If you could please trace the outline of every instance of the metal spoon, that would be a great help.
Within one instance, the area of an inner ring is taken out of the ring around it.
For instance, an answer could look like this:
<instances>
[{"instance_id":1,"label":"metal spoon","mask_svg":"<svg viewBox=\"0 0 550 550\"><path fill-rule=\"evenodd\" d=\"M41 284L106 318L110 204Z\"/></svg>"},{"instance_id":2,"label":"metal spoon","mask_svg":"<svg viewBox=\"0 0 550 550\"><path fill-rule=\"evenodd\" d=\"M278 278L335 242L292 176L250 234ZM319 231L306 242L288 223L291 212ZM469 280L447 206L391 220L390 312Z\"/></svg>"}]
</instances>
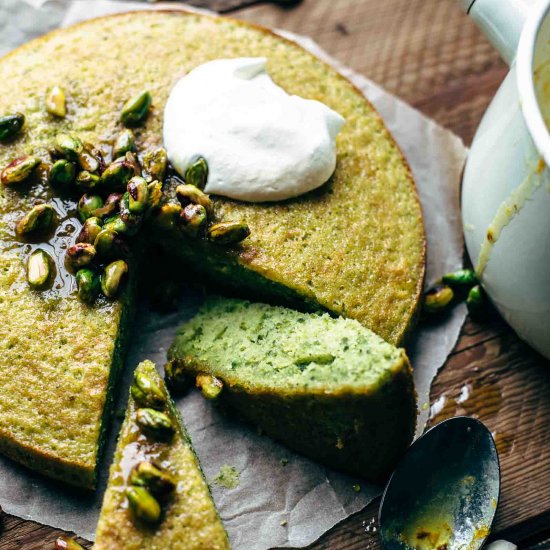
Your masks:
<instances>
[{"instance_id":1,"label":"metal spoon","mask_svg":"<svg viewBox=\"0 0 550 550\"><path fill-rule=\"evenodd\" d=\"M496 447L490 432L480 421L467 417L455 417L442 422L429 430L413 444L389 480L382 498L379 515L380 536L383 550L477 550L482 546L488 535L496 510L500 489L500 469Z\"/></svg>"}]
</instances>

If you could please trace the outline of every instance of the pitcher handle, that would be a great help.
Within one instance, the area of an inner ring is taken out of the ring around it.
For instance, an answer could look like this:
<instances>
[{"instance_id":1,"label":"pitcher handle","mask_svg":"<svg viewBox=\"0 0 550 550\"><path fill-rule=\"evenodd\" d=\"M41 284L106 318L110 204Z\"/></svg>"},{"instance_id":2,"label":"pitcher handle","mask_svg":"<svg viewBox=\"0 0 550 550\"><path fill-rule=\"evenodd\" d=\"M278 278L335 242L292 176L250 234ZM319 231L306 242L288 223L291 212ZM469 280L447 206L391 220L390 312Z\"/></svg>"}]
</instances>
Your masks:
<instances>
[{"instance_id":1,"label":"pitcher handle","mask_svg":"<svg viewBox=\"0 0 550 550\"><path fill-rule=\"evenodd\" d=\"M460 0L463 8L475 22L491 43L499 52L504 61L509 65L514 61L519 41L526 17L531 6L535 4L538 0Z\"/></svg>"}]
</instances>

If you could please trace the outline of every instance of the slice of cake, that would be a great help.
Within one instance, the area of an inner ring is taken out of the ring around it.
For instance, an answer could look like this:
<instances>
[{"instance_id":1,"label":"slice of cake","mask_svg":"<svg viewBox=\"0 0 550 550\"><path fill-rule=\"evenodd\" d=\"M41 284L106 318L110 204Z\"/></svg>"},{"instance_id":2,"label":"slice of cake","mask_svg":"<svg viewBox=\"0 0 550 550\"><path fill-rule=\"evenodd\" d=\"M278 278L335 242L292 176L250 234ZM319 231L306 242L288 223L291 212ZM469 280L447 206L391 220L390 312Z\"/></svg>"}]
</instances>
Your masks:
<instances>
[{"instance_id":1,"label":"slice of cake","mask_svg":"<svg viewBox=\"0 0 550 550\"><path fill-rule=\"evenodd\" d=\"M383 480L412 440L416 419L415 393L410 365L404 351L389 344L354 320L334 319L328 315L306 314L283 308L229 299L211 298L193 319L181 327L169 352L168 379L177 385L186 376L194 377L206 397L217 398L271 436L297 451L328 466L375 481Z\"/></svg>"},{"instance_id":2,"label":"slice of cake","mask_svg":"<svg viewBox=\"0 0 550 550\"><path fill-rule=\"evenodd\" d=\"M208 486L180 417L153 363L145 360L137 367L131 389L127 412L120 434L101 511L96 533L95 550L111 550L115 548L142 550L218 550L229 549L229 541L210 494Z\"/></svg>"}]
</instances>

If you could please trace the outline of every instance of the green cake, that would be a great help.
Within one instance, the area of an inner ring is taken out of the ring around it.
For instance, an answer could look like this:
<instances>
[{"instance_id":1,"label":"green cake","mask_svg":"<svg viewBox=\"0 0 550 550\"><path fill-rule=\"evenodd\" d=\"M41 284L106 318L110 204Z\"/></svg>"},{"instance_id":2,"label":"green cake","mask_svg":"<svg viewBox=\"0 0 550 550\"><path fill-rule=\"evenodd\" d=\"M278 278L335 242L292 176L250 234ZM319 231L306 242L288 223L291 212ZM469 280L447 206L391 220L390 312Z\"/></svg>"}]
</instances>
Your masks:
<instances>
[{"instance_id":1,"label":"green cake","mask_svg":"<svg viewBox=\"0 0 550 550\"><path fill-rule=\"evenodd\" d=\"M96 531L95 550L112 550L118 548L129 550L229 550L229 541L212 499L189 438L179 416L153 363L145 360L137 367L130 395L126 417L122 426Z\"/></svg>"},{"instance_id":2,"label":"green cake","mask_svg":"<svg viewBox=\"0 0 550 550\"><path fill-rule=\"evenodd\" d=\"M79 302L75 294L75 280L63 265L63 251L72 246L81 226L75 215L78 196L62 195L44 183L44 166L53 160L50 153L57 135L69 132L94 145L112 144L123 127L119 118L124 103L137 92L148 89L153 99L149 115L134 131L140 155L161 145L163 109L172 86L183 73L211 59L242 56L265 56L274 81L291 93L320 100L343 115L347 122L337 141L338 158L335 174L324 187L299 198L275 204L246 204L214 197L214 217L223 220L245 219L252 233L241 244L227 248L185 235L178 229L147 231L149 235L186 262L185 273L195 270L217 282L247 293L308 308L323 309L357 320L394 344L402 340L413 324L423 283L425 246L421 211L408 165L373 107L351 83L304 49L266 30L229 19L177 12L147 11L101 18L57 31L26 44L0 60L0 116L24 113L26 121L17 137L0 142L0 169L23 155L37 155L42 162L27 183L0 186L0 351L0 377L5 382L0 397L0 451L25 465L78 486L93 487L104 417L108 414L109 390L115 381L134 296L129 288L116 300L100 299L92 306ZM60 222L56 230L41 240L22 238L14 233L15 224L36 205L52 203ZM56 271L47 291L30 288L25 280L26 265L37 246L45 249L50 255ZM66 105L50 105L45 96L58 87L66 91ZM166 198L170 199L175 184L165 181ZM138 272L130 267L130 279Z\"/></svg>"},{"instance_id":3,"label":"green cake","mask_svg":"<svg viewBox=\"0 0 550 550\"><path fill-rule=\"evenodd\" d=\"M207 397L215 397L271 436L297 451L328 466L374 481L382 481L391 470L412 439L416 420L415 394L410 365L404 351L389 344L354 320L298 312L284 308L231 299L213 298L208 300L193 319L181 327L169 352L168 379L177 385L185 377L197 377L197 383Z\"/></svg>"}]
</instances>

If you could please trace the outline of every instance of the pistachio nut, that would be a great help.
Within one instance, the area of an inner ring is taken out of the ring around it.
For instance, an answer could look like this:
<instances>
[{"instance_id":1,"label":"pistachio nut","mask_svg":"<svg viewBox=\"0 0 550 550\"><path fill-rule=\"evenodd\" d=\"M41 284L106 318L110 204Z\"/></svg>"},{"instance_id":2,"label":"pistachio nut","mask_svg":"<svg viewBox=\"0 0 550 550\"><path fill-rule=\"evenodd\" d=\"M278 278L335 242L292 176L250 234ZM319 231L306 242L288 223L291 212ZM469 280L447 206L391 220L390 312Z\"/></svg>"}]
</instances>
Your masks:
<instances>
[{"instance_id":1,"label":"pistachio nut","mask_svg":"<svg viewBox=\"0 0 550 550\"><path fill-rule=\"evenodd\" d=\"M3 185L10 185L22 182L29 178L41 162L40 158L32 156L22 156L9 163L2 171L0 175L0 180Z\"/></svg>"},{"instance_id":2,"label":"pistachio nut","mask_svg":"<svg viewBox=\"0 0 550 550\"><path fill-rule=\"evenodd\" d=\"M203 396L207 399L216 399L222 391L223 387L223 382L217 378L209 374L200 374L196 376L196 386L200 389Z\"/></svg>"},{"instance_id":3,"label":"pistachio nut","mask_svg":"<svg viewBox=\"0 0 550 550\"><path fill-rule=\"evenodd\" d=\"M110 193L107 197L102 208L100 208L95 211L95 215L102 218L105 218L113 215L117 209L123 194L119 192Z\"/></svg>"},{"instance_id":4,"label":"pistachio nut","mask_svg":"<svg viewBox=\"0 0 550 550\"><path fill-rule=\"evenodd\" d=\"M442 312L448 309L454 298L454 292L449 286L443 285L437 285L425 293L424 298L423 312L427 314L434 314Z\"/></svg>"},{"instance_id":5,"label":"pistachio nut","mask_svg":"<svg viewBox=\"0 0 550 550\"><path fill-rule=\"evenodd\" d=\"M108 166L102 174L101 177L102 184L106 189L121 190L125 189L129 180L134 176L135 168L131 163L127 161L126 157L119 157Z\"/></svg>"},{"instance_id":6,"label":"pistachio nut","mask_svg":"<svg viewBox=\"0 0 550 550\"><path fill-rule=\"evenodd\" d=\"M156 440L166 441L171 439L175 431L172 421L168 415L152 408L139 408L136 412L136 422L145 435Z\"/></svg>"},{"instance_id":7,"label":"pistachio nut","mask_svg":"<svg viewBox=\"0 0 550 550\"><path fill-rule=\"evenodd\" d=\"M61 536L56 539L55 544L55 550L84 550L86 549L73 539L66 536Z\"/></svg>"},{"instance_id":8,"label":"pistachio nut","mask_svg":"<svg viewBox=\"0 0 550 550\"><path fill-rule=\"evenodd\" d=\"M470 316L475 320L482 320L487 314L487 300L484 292L480 285L476 285L470 289L467 298L466 303Z\"/></svg>"},{"instance_id":9,"label":"pistachio nut","mask_svg":"<svg viewBox=\"0 0 550 550\"><path fill-rule=\"evenodd\" d=\"M102 229L102 223L100 217L93 216L87 219L86 219L76 240L77 243L85 243L94 244L95 240Z\"/></svg>"},{"instance_id":10,"label":"pistachio nut","mask_svg":"<svg viewBox=\"0 0 550 550\"><path fill-rule=\"evenodd\" d=\"M50 185L61 188L66 188L70 186L75 179L76 170L74 164L64 159L58 159L52 166L49 173L48 178Z\"/></svg>"},{"instance_id":11,"label":"pistachio nut","mask_svg":"<svg viewBox=\"0 0 550 550\"><path fill-rule=\"evenodd\" d=\"M49 204L41 204L35 206L24 216L17 222L15 230L16 234L20 236L35 233L46 233L52 228L55 217L55 209Z\"/></svg>"},{"instance_id":12,"label":"pistachio nut","mask_svg":"<svg viewBox=\"0 0 550 550\"><path fill-rule=\"evenodd\" d=\"M147 524L154 525L160 521L161 515L161 509L159 503L155 498L145 487L131 486L126 490L126 494L130 509L136 519Z\"/></svg>"},{"instance_id":13,"label":"pistachio nut","mask_svg":"<svg viewBox=\"0 0 550 550\"><path fill-rule=\"evenodd\" d=\"M176 195L182 207L192 204L200 205L204 207L209 215L211 215L213 210L213 203L209 196L194 185L185 184L181 185L178 185L176 189Z\"/></svg>"},{"instance_id":14,"label":"pistachio nut","mask_svg":"<svg viewBox=\"0 0 550 550\"><path fill-rule=\"evenodd\" d=\"M104 225L104 229L108 229L118 234L122 235L133 236L136 232L139 226L138 225L137 220L133 219L128 224L122 219L121 215L116 215L106 219ZM122 204L122 198L120 204Z\"/></svg>"},{"instance_id":15,"label":"pistachio nut","mask_svg":"<svg viewBox=\"0 0 550 550\"><path fill-rule=\"evenodd\" d=\"M101 180L100 176L97 175L83 169L77 176L75 182L77 187L82 190L90 191L94 189L99 186Z\"/></svg>"},{"instance_id":16,"label":"pistachio nut","mask_svg":"<svg viewBox=\"0 0 550 550\"><path fill-rule=\"evenodd\" d=\"M182 393L188 390L192 384L192 379L185 367L185 363L179 360L173 359L166 363L164 367L165 375L165 380L171 391L178 393Z\"/></svg>"},{"instance_id":17,"label":"pistachio nut","mask_svg":"<svg viewBox=\"0 0 550 550\"><path fill-rule=\"evenodd\" d=\"M77 285L77 295L78 299L85 303L89 303L90 304L94 302L99 294L100 290L100 282L98 274L93 270L88 268L78 269L75 277Z\"/></svg>"},{"instance_id":18,"label":"pistachio nut","mask_svg":"<svg viewBox=\"0 0 550 550\"><path fill-rule=\"evenodd\" d=\"M73 269L77 269L89 265L94 259L96 255L96 249L92 244L88 243L80 242L68 248L65 255L67 264Z\"/></svg>"},{"instance_id":19,"label":"pistachio nut","mask_svg":"<svg viewBox=\"0 0 550 550\"><path fill-rule=\"evenodd\" d=\"M166 396L158 384L148 375L138 370L135 373L133 382L131 386L131 395L139 406L144 407L148 407L156 409L163 409L166 403Z\"/></svg>"},{"instance_id":20,"label":"pistachio nut","mask_svg":"<svg viewBox=\"0 0 550 550\"><path fill-rule=\"evenodd\" d=\"M29 257L27 264L27 279L30 286L34 288L43 288L49 280L52 273L52 268L53 262L50 256L42 249L36 249Z\"/></svg>"},{"instance_id":21,"label":"pistachio nut","mask_svg":"<svg viewBox=\"0 0 550 550\"><path fill-rule=\"evenodd\" d=\"M84 146L81 140L76 136L69 134L63 133L57 135L55 141L55 152L62 157L72 162L79 162L79 155L84 151Z\"/></svg>"},{"instance_id":22,"label":"pistachio nut","mask_svg":"<svg viewBox=\"0 0 550 550\"><path fill-rule=\"evenodd\" d=\"M128 192L125 192L122 197L119 204L120 218L125 225L127 234L132 235L136 233L144 217L140 214L135 213L130 210L130 197Z\"/></svg>"},{"instance_id":23,"label":"pistachio nut","mask_svg":"<svg viewBox=\"0 0 550 550\"><path fill-rule=\"evenodd\" d=\"M464 287L469 288L476 285L478 281L476 273L471 269L462 269L451 273L446 274L442 278L443 283L452 287Z\"/></svg>"},{"instance_id":24,"label":"pistachio nut","mask_svg":"<svg viewBox=\"0 0 550 550\"><path fill-rule=\"evenodd\" d=\"M202 205L196 204L188 204L182 211L180 215L180 219L186 232L191 236L195 237L203 231L207 223L207 211Z\"/></svg>"},{"instance_id":25,"label":"pistachio nut","mask_svg":"<svg viewBox=\"0 0 550 550\"><path fill-rule=\"evenodd\" d=\"M3 141L11 139L17 135L21 130L24 124L25 120L25 116L21 113L18 112L13 114L7 115L0 117L0 141Z\"/></svg>"},{"instance_id":26,"label":"pistachio nut","mask_svg":"<svg viewBox=\"0 0 550 550\"><path fill-rule=\"evenodd\" d=\"M149 209L153 209L157 208L160 204L162 197L162 182L155 180L148 184L148 202L147 206Z\"/></svg>"},{"instance_id":27,"label":"pistachio nut","mask_svg":"<svg viewBox=\"0 0 550 550\"><path fill-rule=\"evenodd\" d=\"M142 163L143 165L143 175L148 182L151 182L155 180L164 181L168 162L167 153L164 148L160 148L147 152L143 157Z\"/></svg>"},{"instance_id":28,"label":"pistachio nut","mask_svg":"<svg viewBox=\"0 0 550 550\"><path fill-rule=\"evenodd\" d=\"M139 214L145 210L148 204L148 186L146 180L139 176L134 176L128 183L127 187L128 197L128 207L130 212Z\"/></svg>"},{"instance_id":29,"label":"pistachio nut","mask_svg":"<svg viewBox=\"0 0 550 550\"><path fill-rule=\"evenodd\" d=\"M64 91L61 87L57 86L53 86L46 91L45 102L45 107L47 112L55 116L60 117L66 117L66 96Z\"/></svg>"},{"instance_id":30,"label":"pistachio nut","mask_svg":"<svg viewBox=\"0 0 550 550\"><path fill-rule=\"evenodd\" d=\"M95 211L103 207L103 201L100 196L96 195L84 194L80 199L77 206L78 213L82 222L84 222L87 218L91 217L95 217Z\"/></svg>"},{"instance_id":31,"label":"pistachio nut","mask_svg":"<svg viewBox=\"0 0 550 550\"><path fill-rule=\"evenodd\" d=\"M204 158L200 157L192 164L187 168L184 175L184 179L186 184L193 185L199 188L204 188L207 180L208 174L208 164Z\"/></svg>"},{"instance_id":32,"label":"pistachio nut","mask_svg":"<svg viewBox=\"0 0 550 550\"><path fill-rule=\"evenodd\" d=\"M99 158L93 153L85 147L82 151L78 156L78 162L82 170L92 173L98 172L100 168L101 163Z\"/></svg>"},{"instance_id":33,"label":"pistachio nut","mask_svg":"<svg viewBox=\"0 0 550 550\"><path fill-rule=\"evenodd\" d=\"M158 226L164 229L172 229L176 227L176 223L179 218L182 208L180 204L174 203L166 203L159 208L156 215L156 222Z\"/></svg>"},{"instance_id":34,"label":"pistachio nut","mask_svg":"<svg viewBox=\"0 0 550 550\"><path fill-rule=\"evenodd\" d=\"M131 485L143 487L147 489L154 495L159 498L167 496L175 489L176 481L173 475L165 469L157 466L150 462L142 461L137 464L132 470L129 477L129 481Z\"/></svg>"},{"instance_id":35,"label":"pistachio nut","mask_svg":"<svg viewBox=\"0 0 550 550\"><path fill-rule=\"evenodd\" d=\"M235 244L243 240L250 235L250 230L247 224L243 222L221 222L212 225L208 230L207 235L209 239L216 244L227 245Z\"/></svg>"},{"instance_id":36,"label":"pistachio nut","mask_svg":"<svg viewBox=\"0 0 550 550\"><path fill-rule=\"evenodd\" d=\"M113 144L113 149L112 153L114 158L117 158L123 156L128 152L136 152L136 146L134 133L129 129L125 129L119 133L115 140Z\"/></svg>"},{"instance_id":37,"label":"pistachio nut","mask_svg":"<svg viewBox=\"0 0 550 550\"><path fill-rule=\"evenodd\" d=\"M118 293L121 287L123 281L128 272L128 264L123 260L116 260L106 266L101 276L101 289L104 295L108 298L114 298Z\"/></svg>"},{"instance_id":38,"label":"pistachio nut","mask_svg":"<svg viewBox=\"0 0 550 550\"><path fill-rule=\"evenodd\" d=\"M128 252L126 244L120 236L113 230L103 228L98 234L94 242L94 246L98 257L102 260L112 260L119 259L126 256Z\"/></svg>"},{"instance_id":39,"label":"pistachio nut","mask_svg":"<svg viewBox=\"0 0 550 550\"><path fill-rule=\"evenodd\" d=\"M123 106L120 116L122 123L127 126L134 126L139 124L146 116L152 102L152 95L147 91L143 91L138 93L129 99Z\"/></svg>"}]
</instances>

